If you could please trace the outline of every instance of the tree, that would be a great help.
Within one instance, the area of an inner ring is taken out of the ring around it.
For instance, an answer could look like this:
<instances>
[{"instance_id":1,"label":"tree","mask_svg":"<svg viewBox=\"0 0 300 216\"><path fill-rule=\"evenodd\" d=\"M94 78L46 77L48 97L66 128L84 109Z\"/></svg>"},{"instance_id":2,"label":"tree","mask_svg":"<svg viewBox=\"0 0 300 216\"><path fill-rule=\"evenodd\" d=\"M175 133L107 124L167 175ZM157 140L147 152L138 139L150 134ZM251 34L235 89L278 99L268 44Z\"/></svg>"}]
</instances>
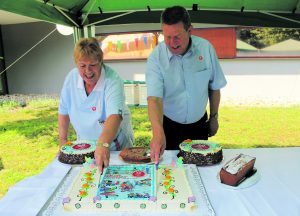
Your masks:
<instances>
[{"instance_id":1,"label":"tree","mask_svg":"<svg viewBox=\"0 0 300 216\"><path fill-rule=\"evenodd\" d=\"M299 40L300 42L300 30L298 29L275 28L242 28L238 30L237 38L238 38L245 42L250 44L255 47L260 49L289 39Z\"/></svg>"}]
</instances>

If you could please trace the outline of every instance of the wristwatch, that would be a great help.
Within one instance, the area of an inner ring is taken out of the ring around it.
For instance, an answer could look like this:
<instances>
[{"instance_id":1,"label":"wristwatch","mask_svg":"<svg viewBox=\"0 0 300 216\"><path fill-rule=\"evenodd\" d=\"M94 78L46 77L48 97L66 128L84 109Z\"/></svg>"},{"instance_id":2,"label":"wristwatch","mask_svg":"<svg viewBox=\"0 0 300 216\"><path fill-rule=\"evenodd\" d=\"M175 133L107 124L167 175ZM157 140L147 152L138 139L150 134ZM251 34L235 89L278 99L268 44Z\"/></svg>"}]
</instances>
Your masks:
<instances>
[{"instance_id":1,"label":"wristwatch","mask_svg":"<svg viewBox=\"0 0 300 216\"><path fill-rule=\"evenodd\" d=\"M210 119L213 118L218 119L218 113L213 113L215 114L210 114Z\"/></svg>"},{"instance_id":2,"label":"wristwatch","mask_svg":"<svg viewBox=\"0 0 300 216\"><path fill-rule=\"evenodd\" d=\"M98 142L97 142L96 146L108 148L110 147L110 144L105 142L106 143Z\"/></svg>"}]
</instances>

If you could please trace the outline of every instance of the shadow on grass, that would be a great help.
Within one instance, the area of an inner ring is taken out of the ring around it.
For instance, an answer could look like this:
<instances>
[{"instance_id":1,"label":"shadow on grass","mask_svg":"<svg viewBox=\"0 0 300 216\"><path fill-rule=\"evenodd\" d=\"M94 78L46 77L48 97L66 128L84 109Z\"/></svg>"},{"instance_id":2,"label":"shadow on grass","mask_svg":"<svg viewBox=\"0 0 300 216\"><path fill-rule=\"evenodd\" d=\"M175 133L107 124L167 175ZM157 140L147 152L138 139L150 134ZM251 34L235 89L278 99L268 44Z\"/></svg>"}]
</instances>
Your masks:
<instances>
[{"instance_id":1,"label":"shadow on grass","mask_svg":"<svg viewBox=\"0 0 300 216\"><path fill-rule=\"evenodd\" d=\"M52 138L48 141L51 143L58 143L58 138L57 136L53 136L54 134L58 134L57 111L57 107L50 107L46 108L42 108L31 113L32 119L24 120L20 120L6 123L2 125L0 132L0 134L12 131L16 131L17 134L22 135L29 139L34 139L38 137L44 136L48 136Z\"/></svg>"},{"instance_id":2,"label":"shadow on grass","mask_svg":"<svg viewBox=\"0 0 300 216\"><path fill-rule=\"evenodd\" d=\"M1 158L0 159L0 172L3 168L4 170L4 166Z\"/></svg>"}]
</instances>

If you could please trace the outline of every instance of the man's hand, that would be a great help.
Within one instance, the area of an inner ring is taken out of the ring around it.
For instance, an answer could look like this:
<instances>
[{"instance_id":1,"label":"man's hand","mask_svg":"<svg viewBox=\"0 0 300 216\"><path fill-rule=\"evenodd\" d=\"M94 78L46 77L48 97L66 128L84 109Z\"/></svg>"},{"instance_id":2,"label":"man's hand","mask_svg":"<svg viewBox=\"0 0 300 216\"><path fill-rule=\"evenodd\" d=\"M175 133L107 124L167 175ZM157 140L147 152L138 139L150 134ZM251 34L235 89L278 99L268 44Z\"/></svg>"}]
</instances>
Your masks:
<instances>
[{"instance_id":1,"label":"man's hand","mask_svg":"<svg viewBox=\"0 0 300 216\"><path fill-rule=\"evenodd\" d=\"M150 152L151 160L155 162L155 164L158 164L159 162L160 156L162 156L166 147L166 142L165 135L163 134L159 135L161 136L153 137L150 144Z\"/></svg>"},{"instance_id":2,"label":"man's hand","mask_svg":"<svg viewBox=\"0 0 300 216\"><path fill-rule=\"evenodd\" d=\"M210 137L214 136L217 132L219 127L218 119L216 118L210 118L209 121L209 135L208 133L209 137Z\"/></svg>"},{"instance_id":3,"label":"man's hand","mask_svg":"<svg viewBox=\"0 0 300 216\"><path fill-rule=\"evenodd\" d=\"M94 154L95 160L98 167L99 172L102 174L103 170L103 168L107 167L109 165L110 155L110 149L105 147L97 146Z\"/></svg>"}]
</instances>

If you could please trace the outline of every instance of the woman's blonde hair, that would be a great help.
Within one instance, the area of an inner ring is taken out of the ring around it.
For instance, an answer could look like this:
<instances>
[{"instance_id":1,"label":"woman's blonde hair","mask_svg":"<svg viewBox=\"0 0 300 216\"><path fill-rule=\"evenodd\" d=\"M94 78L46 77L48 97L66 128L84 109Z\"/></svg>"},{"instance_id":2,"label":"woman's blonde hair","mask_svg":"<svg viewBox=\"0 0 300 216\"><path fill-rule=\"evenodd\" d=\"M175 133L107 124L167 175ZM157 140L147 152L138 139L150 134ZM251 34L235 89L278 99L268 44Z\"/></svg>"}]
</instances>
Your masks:
<instances>
[{"instance_id":1,"label":"woman's blonde hair","mask_svg":"<svg viewBox=\"0 0 300 216\"><path fill-rule=\"evenodd\" d=\"M96 38L81 38L76 44L74 48L74 59L76 64L77 62L77 61L83 57L86 57L96 59L102 64L103 60L103 53L98 42Z\"/></svg>"}]
</instances>

